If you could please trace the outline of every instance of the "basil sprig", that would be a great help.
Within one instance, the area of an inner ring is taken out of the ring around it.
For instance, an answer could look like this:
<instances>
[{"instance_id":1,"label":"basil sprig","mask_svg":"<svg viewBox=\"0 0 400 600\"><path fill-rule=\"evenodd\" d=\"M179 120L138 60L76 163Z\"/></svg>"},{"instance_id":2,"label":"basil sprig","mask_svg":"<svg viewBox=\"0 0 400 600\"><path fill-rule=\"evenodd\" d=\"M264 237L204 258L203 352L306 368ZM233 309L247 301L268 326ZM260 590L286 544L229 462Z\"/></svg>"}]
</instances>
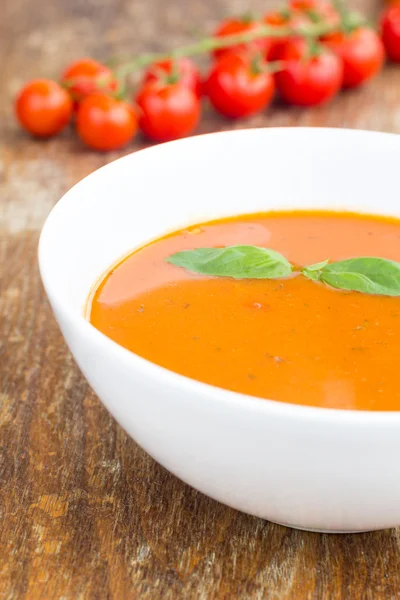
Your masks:
<instances>
[{"instance_id":1,"label":"basil sprig","mask_svg":"<svg viewBox=\"0 0 400 600\"><path fill-rule=\"evenodd\" d=\"M286 277L292 273L292 266L284 256L274 250L250 245L237 245L223 248L200 248L193 250L177 252L165 260L170 263L196 273L213 276L229 277L237 279L274 279Z\"/></svg>"},{"instance_id":2,"label":"basil sprig","mask_svg":"<svg viewBox=\"0 0 400 600\"><path fill-rule=\"evenodd\" d=\"M223 248L201 248L179 252L172 255L166 259L169 263L203 275L241 279L278 279L287 277L297 272L312 280L322 282L336 288L370 294L392 296L400 296L400 263L379 257L359 257L331 263L327 260L305 267L300 271L296 271L289 261L281 254L273 250L256 246L246 245L236 245Z\"/></svg>"},{"instance_id":3,"label":"basil sprig","mask_svg":"<svg viewBox=\"0 0 400 600\"><path fill-rule=\"evenodd\" d=\"M314 280L321 281L333 287L346 290L356 291L368 294L372 294L392 296L400 296L400 263L377 257L358 257L341 261L331 263L325 262L312 265L303 269L302 273L307 277Z\"/></svg>"}]
</instances>

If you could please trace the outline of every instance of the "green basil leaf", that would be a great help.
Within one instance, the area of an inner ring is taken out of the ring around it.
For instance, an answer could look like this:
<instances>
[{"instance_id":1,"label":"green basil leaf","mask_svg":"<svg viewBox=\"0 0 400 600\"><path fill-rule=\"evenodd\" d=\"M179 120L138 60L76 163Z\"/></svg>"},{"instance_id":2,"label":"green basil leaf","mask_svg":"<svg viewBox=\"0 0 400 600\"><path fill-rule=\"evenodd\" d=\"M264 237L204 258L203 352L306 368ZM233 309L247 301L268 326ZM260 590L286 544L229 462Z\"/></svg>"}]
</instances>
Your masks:
<instances>
[{"instance_id":1,"label":"green basil leaf","mask_svg":"<svg viewBox=\"0 0 400 600\"><path fill-rule=\"evenodd\" d=\"M302 269L302 274L311 279L315 281L319 281L320 279L320 275L323 268L327 265L329 261L328 260L324 260L324 261L310 265Z\"/></svg>"},{"instance_id":2,"label":"green basil leaf","mask_svg":"<svg viewBox=\"0 0 400 600\"><path fill-rule=\"evenodd\" d=\"M321 267L321 263L307 267L302 271L305 276L315 280L319 280L336 288L360 292L370 294L394 296L400 296L400 263L382 258L374 257L359 257L326 264Z\"/></svg>"},{"instance_id":3,"label":"green basil leaf","mask_svg":"<svg viewBox=\"0 0 400 600\"><path fill-rule=\"evenodd\" d=\"M256 246L244 245L237 245L223 248L201 248L176 253L166 259L170 263L196 273L212 276L252 279L272 279L286 277L292 273L292 267L285 257L273 250Z\"/></svg>"}]
</instances>

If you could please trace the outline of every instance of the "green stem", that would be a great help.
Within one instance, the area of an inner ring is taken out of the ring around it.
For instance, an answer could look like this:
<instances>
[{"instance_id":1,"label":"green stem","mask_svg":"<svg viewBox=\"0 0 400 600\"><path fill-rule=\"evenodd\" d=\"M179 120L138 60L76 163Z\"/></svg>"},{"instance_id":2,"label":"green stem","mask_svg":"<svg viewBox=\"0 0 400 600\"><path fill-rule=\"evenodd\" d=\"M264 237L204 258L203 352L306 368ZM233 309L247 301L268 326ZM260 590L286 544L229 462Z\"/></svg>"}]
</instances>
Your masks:
<instances>
[{"instance_id":1,"label":"green stem","mask_svg":"<svg viewBox=\"0 0 400 600\"><path fill-rule=\"evenodd\" d=\"M307 39L307 54L306 58L309 59L317 57L321 54L321 45L319 44L317 39L313 37L309 38L305 38Z\"/></svg>"},{"instance_id":2,"label":"green stem","mask_svg":"<svg viewBox=\"0 0 400 600\"><path fill-rule=\"evenodd\" d=\"M308 9L306 12L306 13L310 20L314 23L319 23L323 22L323 18L319 13L317 10L312 9Z\"/></svg>"},{"instance_id":3,"label":"green stem","mask_svg":"<svg viewBox=\"0 0 400 600\"><path fill-rule=\"evenodd\" d=\"M267 71L271 74L276 73L283 70L285 67L285 62L280 60L276 60L278 61L270 61L266 63L266 67Z\"/></svg>"},{"instance_id":4,"label":"green stem","mask_svg":"<svg viewBox=\"0 0 400 600\"><path fill-rule=\"evenodd\" d=\"M117 89L114 94L114 97L118 100L123 100L127 99L127 85L126 78L122 78L117 80Z\"/></svg>"},{"instance_id":5,"label":"green stem","mask_svg":"<svg viewBox=\"0 0 400 600\"><path fill-rule=\"evenodd\" d=\"M362 24L363 23L358 23L353 21L353 14L349 12L345 4L344 0L333 0L332 3L336 11L339 15L340 19L340 29L345 33L350 33L353 29Z\"/></svg>"},{"instance_id":6,"label":"green stem","mask_svg":"<svg viewBox=\"0 0 400 600\"><path fill-rule=\"evenodd\" d=\"M267 38L283 38L293 36L304 36L316 38L337 31L339 27L326 23L318 23L296 28L284 27L273 27L266 25L261 25L255 29L228 36L214 37L206 38L198 42L181 47L165 53L154 53L144 54L132 60L126 62L116 69L116 76L120 78L125 76L152 63L169 59L172 57L176 59L204 54L219 49L221 49L241 44L246 44L258 39ZM359 20L361 25L361 17Z\"/></svg>"},{"instance_id":7,"label":"green stem","mask_svg":"<svg viewBox=\"0 0 400 600\"><path fill-rule=\"evenodd\" d=\"M241 15L240 21L244 23L245 24L250 24L254 22L255 22L256 18L254 14L250 11L248 11Z\"/></svg>"},{"instance_id":8,"label":"green stem","mask_svg":"<svg viewBox=\"0 0 400 600\"><path fill-rule=\"evenodd\" d=\"M171 63L171 70L170 74L166 76L166 79L169 84L173 84L178 82L180 78L180 75L179 68L177 60L174 59L176 58L172 58Z\"/></svg>"}]
</instances>

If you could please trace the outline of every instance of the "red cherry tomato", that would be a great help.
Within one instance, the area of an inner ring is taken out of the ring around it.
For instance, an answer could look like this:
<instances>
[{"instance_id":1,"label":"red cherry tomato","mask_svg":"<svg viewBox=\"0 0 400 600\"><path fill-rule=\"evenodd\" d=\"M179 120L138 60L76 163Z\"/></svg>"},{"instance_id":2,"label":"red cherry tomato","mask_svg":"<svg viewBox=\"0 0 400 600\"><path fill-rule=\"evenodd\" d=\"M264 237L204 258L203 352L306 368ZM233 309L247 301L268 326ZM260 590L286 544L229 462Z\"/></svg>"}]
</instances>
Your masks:
<instances>
[{"instance_id":1,"label":"red cherry tomato","mask_svg":"<svg viewBox=\"0 0 400 600\"><path fill-rule=\"evenodd\" d=\"M57 82L44 79L38 79L30 82L25 85L17 97L15 105L16 116L24 129L36 137L49 137L58 134L69 123L72 113L72 102L69 95Z\"/></svg>"},{"instance_id":2,"label":"red cherry tomato","mask_svg":"<svg viewBox=\"0 0 400 600\"><path fill-rule=\"evenodd\" d=\"M287 25L291 19L291 15L290 11L286 10L280 11L274 11L269 13L264 16L264 21L267 25L276 26L278 27Z\"/></svg>"},{"instance_id":3,"label":"red cherry tomato","mask_svg":"<svg viewBox=\"0 0 400 600\"><path fill-rule=\"evenodd\" d=\"M291 0L289 4L290 9L302 13L308 17L309 21L323 21L328 24L334 25L335 24L339 24L340 20L340 16L331 3L323 0Z\"/></svg>"},{"instance_id":4,"label":"red cherry tomato","mask_svg":"<svg viewBox=\"0 0 400 600\"><path fill-rule=\"evenodd\" d=\"M175 65L173 60L165 60L151 65L144 75L144 82L156 81L164 78L168 84L169 78L174 75L174 68L176 68L178 77L180 82L181 83L189 88L199 97L202 95L202 83L200 73L194 62L189 59L184 57L177 60Z\"/></svg>"},{"instance_id":5,"label":"red cherry tomato","mask_svg":"<svg viewBox=\"0 0 400 600\"><path fill-rule=\"evenodd\" d=\"M244 18L230 18L220 24L220 25L214 33L214 37L222 37L234 35L257 29L262 23ZM227 53L239 53L245 50L259 51L263 56L268 53L271 42L268 38L261 38L247 44L242 44L214 50L213 55L217 60Z\"/></svg>"},{"instance_id":6,"label":"red cherry tomato","mask_svg":"<svg viewBox=\"0 0 400 600\"><path fill-rule=\"evenodd\" d=\"M285 27L296 28L309 23L307 17L299 12L293 12L285 10L268 13L264 18L264 23L271 27ZM290 38L285 38L270 38L270 44L266 56L267 60L272 61L279 60L279 55L286 42Z\"/></svg>"},{"instance_id":7,"label":"red cherry tomato","mask_svg":"<svg viewBox=\"0 0 400 600\"><path fill-rule=\"evenodd\" d=\"M392 6L389 6L383 14L381 21L381 36L388 58L395 62L400 62L400 3L397 3Z\"/></svg>"},{"instance_id":8,"label":"red cherry tomato","mask_svg":"<svg viewBox=\"0 0 400 600\"><path fill-rule=\"evenodd\" d=\"M312 10L316 7L317 1L318 0L290 0L289 5L290 8L294 10L305 11Z\"/></svg>"},{"instance_id":9,"label":"red cherry tomato","mask_svg":"<svg viewBox=\"0 0 400 600\"><path fill-rule=\"evenodd\" d=\"M206 90L211 103L216 110L223 115L230 118L236 118L247 117L264 109L273 98L275 86L273 76L265 70L260 71L254 68L250 57L244 55L226 54L213 66L206 83Z\"/></svg>"},{"instance_id":10,"label":"red cherry tomato","mask_svg":"<svg viewBox=\"0 0 400 600\"><path fill-rule=\"evenodd\" d=\"M383 45L377 34L371 29L362 27L349 33L339 32L324 37L325 44L330 48L342 59L344 68L343 79L343 88L353 88L363 84L375 76L380 70L383 64L385 55Z\"/></svg>"},{"instance_id":11,"label":"red cherry tomato","mask_svg":"<svg viewBox=\"0 0 400 600\"><path fill-rule=\"evenodd\" d=\"M88 96L82 100L79 106L77 115L76 126L78 134L84 143L95 150L104 151L116 150L121 148L128 144L137 132L137 118L133 107L128 103L103 94L97 93Z\"/></svg>"},{"instance_id":12,"label":"red cherry tomato","mask_svg":"<svg viewBox=\"0 0 400 600\"><path fill-rule=\"evenodd\" d=\"M264 18L265 24L274 27L281 27L300 28L316 21L322 21L332 26L339 23L340 19L339 15L331 4L322 0L292 0L289 5L289 9L268 13ZM270 48L267 54L267 59L271 61L279 60L279 55L288 38L271 38Z\"/></svg>"},{"instance_id":13,"label":"red cherry tomato","mask_svg":"<svg viewBox=\"0 0 400 600\"><path fill-rule=\"evenodd\" d=\"M194 92L181 82L174 83L150 82L142 87L136 99L137 104L141 112L139 120L139 124L143 132L149 139L162 142L184 137L192 133L199 122L201 109L199 99Z\"/></svg>"},{"instance_id":14,"label":"red cherry tomato","mask_svg":"<svg viewBox=\"0 0 400 600\"><path fill-rule=\"evenodd\" d=\"M88 58L83 58L74 62L68 66L62 75L61 82L66 84L72 97L75 101L75 107L86 96L96 93L111 93L117 90L118 85L112 72L109 68L95 60Z\"/></svg>"},{"instance_id":15,"label":"red cherry tomato","mask_svg":"<svg viewBox=\"0 0 400 600\"><path fill-rule=\"evenodd\" d=\"M282 71L277 72L275 76L277 87L281 96L286 102L300 106L314 106L327 102L340 90L343 76L343 66L341 60L333 53L323 48L318 50L318 53L307 57L307 43L302 39L288 41L282 50L280 57L285 65Z\"/></svg>"}]
</instances>

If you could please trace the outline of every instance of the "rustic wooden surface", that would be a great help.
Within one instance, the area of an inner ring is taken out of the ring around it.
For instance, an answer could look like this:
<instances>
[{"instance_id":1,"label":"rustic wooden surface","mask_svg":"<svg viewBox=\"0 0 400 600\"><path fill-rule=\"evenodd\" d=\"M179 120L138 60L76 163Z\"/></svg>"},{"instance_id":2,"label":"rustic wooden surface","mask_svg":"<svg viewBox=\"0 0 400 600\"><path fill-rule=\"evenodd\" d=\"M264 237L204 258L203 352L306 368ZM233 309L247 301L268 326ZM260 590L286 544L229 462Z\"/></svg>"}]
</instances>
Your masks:
<instances>
[{"instance_id":1,"label":"rustic wooden surface","mask_svg":"<svg viewBox=\"0 0 400 600\"><path fill-rule=\"evenodd\" d=\"M260 598L281 599L361 599L400 598L400 534L395 530L356 535L332 536L293 531L228 509L190 489L149 458L114 422L88 387L67 351L51 314L37 273L36 250L40 227L54 203L75 182L118 155L96 155L84 150L68 131L58 140L39 143L28 139L13 123L11 98L22 82L33 76L56 76L66 61L87 54L99 57L165 48L186 41L213 26L227 11L242 11L249 6L263 11L268 5L260 0L176 0L2 0L0 24L0 488L0 598L9 599L201 599ZM253 118L247 126L274 125L333 126L400 132L400 69L389 68L371 85L361 91L344 94L328 107L306 112L277 106L266 115ZM200 131L210 131L232 127L208 111ZM379 8L373 0L362 6L372 17ZM131 149L138 149L143 143L137 140Z\"/></svg>"}]
</instances>

